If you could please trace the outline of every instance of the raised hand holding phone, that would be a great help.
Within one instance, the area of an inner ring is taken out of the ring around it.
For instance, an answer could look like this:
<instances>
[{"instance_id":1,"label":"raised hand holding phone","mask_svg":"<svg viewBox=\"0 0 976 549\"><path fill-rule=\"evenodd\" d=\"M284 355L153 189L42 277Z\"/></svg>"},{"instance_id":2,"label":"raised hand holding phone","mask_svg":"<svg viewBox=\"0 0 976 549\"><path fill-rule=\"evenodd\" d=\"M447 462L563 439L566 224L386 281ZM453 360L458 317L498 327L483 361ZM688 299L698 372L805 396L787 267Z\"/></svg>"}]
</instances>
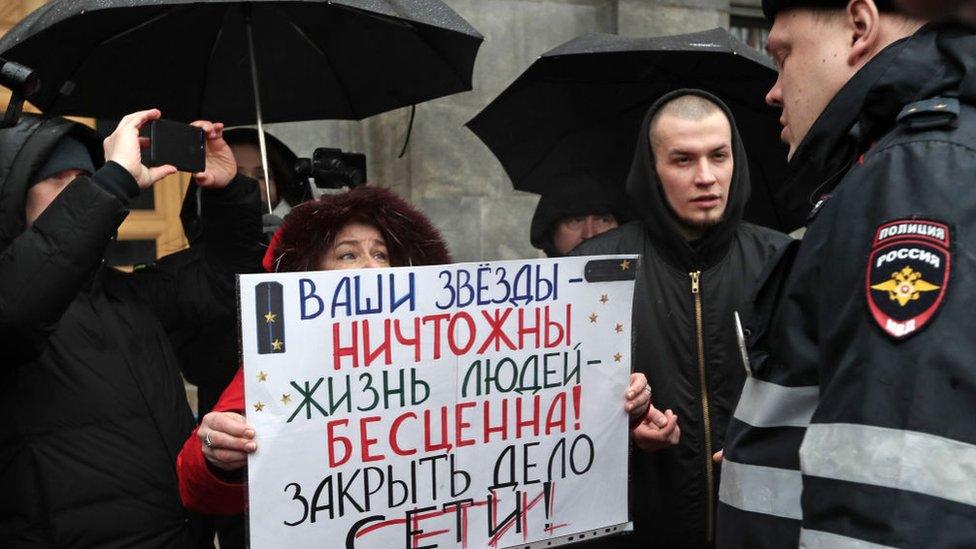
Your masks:
<instances>
[{"instance_id":1,"label":"raised hand holding phone","mask_svg":"<svg viewBox=\"0 0 976 549\"><path fill-rule=\"evenodd\" d=\"M205 170L194 174L195 181L202 188L222 188L228 185L237 173L237 164L230 146L224 141L222 133L224 128L222 123L216 123L200 120L190 124L201 129L204 134Z\"/></svg>"},{"instance_id":2,"label":"raised hand holding phone","mask_svg":"<svg viewBox=\"0 0 976 549\"><path fill-rule=\"evenodd\" d=\"M121 119L115 131L103 141L106 162L113 161L120 165L131 174L140 188L145 189L150 187L157 181L176 172L176 167L167 164L148 168L142 161L141 148L140 130L146 123L161 118L161 112L157 109L150 109L129 114Z\"/></svg>"}]
</instances>

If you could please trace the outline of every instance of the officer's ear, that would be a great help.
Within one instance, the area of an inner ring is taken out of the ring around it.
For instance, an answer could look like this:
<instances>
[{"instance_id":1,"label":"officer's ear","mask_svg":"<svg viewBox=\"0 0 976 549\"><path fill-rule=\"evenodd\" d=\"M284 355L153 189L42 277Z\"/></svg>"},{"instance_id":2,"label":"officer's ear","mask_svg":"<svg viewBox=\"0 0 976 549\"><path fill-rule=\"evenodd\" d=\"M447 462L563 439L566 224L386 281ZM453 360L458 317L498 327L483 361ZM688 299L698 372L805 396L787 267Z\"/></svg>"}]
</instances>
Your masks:
<instances>
[{"instance_id":1,"label":"officer's ear","mask_svg":"<svg viewBox=\"0 0 976 549\"><path fill-rule=\"evenodd\" d=\"M880 48L882 33L880 15L874 0L850 0L845 11L845 22L850 31L851 39L851 45L847 61L849 66L858 68L874 56Z\"/></svg>"}]
</instances>

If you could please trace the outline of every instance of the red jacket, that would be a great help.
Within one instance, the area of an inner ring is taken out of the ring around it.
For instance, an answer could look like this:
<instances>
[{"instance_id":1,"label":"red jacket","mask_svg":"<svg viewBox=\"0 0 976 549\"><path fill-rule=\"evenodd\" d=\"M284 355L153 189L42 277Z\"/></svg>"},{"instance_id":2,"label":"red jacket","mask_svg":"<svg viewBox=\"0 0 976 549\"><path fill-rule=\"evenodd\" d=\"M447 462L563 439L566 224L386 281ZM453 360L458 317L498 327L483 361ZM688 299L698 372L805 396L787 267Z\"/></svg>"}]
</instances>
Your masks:
<instances>
[{"instance_id":1,"label":"red jacket","mask_svg":"<svg viewBox=\"0 0 976 549\"><path fill-rule=\"evenodd\" d=\"M226 515L236 515L244 512L247 499L247 486L245 482L235 483L226 481L216 476L203 455L201 442L197 435L199 426L184 443L177 459L177 467L180 494L185 507L191 510L207 514ZM236 375L222 394L213 411L244 413L244 389L242 369L238 369Z\"/></svg>"}]
</instances>

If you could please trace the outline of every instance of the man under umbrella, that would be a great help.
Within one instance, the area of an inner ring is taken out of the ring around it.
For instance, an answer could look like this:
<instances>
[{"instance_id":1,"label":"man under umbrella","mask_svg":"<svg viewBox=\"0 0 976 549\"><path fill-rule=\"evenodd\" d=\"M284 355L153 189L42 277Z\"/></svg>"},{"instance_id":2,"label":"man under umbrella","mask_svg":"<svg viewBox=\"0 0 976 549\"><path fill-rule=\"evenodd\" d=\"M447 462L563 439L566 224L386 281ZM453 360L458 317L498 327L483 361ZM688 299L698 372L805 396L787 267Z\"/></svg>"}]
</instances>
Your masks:
<instances>
[{"instance_id":1,"label":"man under umbrella","mask_svg":"<svg viewBox=\"0 0 976 549\"><path fill-rule=\"evenodd\" d=\"M548 257L560 257L566 255L582 242L617 227L631 218L623 190L603 183L596 178L583 172L561 176L557 185L542 193L531 222L530 237L533 246L545 252Z\"/></svg>"},{"instance_id":2,"label":"man under umbrella","mask_svg":"<svg viewBox=\"0 0 976 549\"><path fill-rule=\"evenodd\" d=\"M205 131L206 171L195 175L203 196L202 208L212 220L205 229L210 252L196 262L142 269L130 274L104 267L103 253L138 192L177 170L171 166L148 168L141 163L138 129L161 115L157 109L127 115L104 143L106 164L91 175L93 162L77 138L82 129L64 119L31 117L0 133L0 343L4 350L4 381L0 394L0 504L0 547L191 547L193 518L180 504L175 471L175 455L193 425L177 363L165 334L179 328L202 325L234 306L235 272L246 272L260 260L260 214L256 182L236 175L235 160L221 136L221 124L194 123Z\"/></svg>"},{"instance_id":3,"label":"man under umbrella","mask_svg":"<svg viewBox=\"0 0 976 549\"><path fill-rule=\"evenodd\" d=\"M632 439L641 450L632 462L632 511L636 532L629 540L608 540L606 547L620 547L629 542L635 547L710 547L714 541L714 517L719 478L712 454L721 448L728 419L746 377L734 330L734 313L749 314L750 287L779 248L788 244L787 236L742 221L743 210L750 193L748 162L730 110L717 97L699 90L678 90L661 97L643 119L626 191L638 219L615 230L582 243L573 254L640 253L643 259L635 290L636 371L645 373L653 390L653 404L642 424L632 431Z\"/></svg>"}]
</instances>

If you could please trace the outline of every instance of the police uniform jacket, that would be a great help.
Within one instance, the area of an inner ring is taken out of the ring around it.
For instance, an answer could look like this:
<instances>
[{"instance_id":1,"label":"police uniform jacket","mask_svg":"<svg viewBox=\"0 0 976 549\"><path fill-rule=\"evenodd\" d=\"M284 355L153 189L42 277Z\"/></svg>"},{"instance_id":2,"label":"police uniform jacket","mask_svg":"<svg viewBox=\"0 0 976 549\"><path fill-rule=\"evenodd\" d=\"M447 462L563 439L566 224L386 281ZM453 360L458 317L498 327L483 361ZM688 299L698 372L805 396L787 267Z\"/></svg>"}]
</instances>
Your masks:
<instances>
[{"instance_id":1,"label":"police uniform jacket","mask_svg":"<svg viewBox=\"0 0 976 549\"><path fill-rule=\"evenodd\" d=\"M679 445L651 454L635 450L632 458L631 508L637 532L630 539L612 540L608 547L629 543L641 547L701 547L710 545L719 478L719 469L711 463L711 454L723 447L726 427L746 375L734 330L733 311L748 316L751 287L771 257L790 240L783 234L740 221L749 193L748 165L740 137L732 124L734 171L723 219L695 242L688 242L679 232L655 170L649 135L650 120L664 102L689 90L681 90L664 96L646 113L626 189L639 219L580 244L573 255L626 253L642 255L634 296L634 370L645 373L652 387L654 405L661 410L671 409L677 414L681 435ZM691 92L706 96L722 106L731 121L732 115L717 98L703 92Z\"/></svg>"},{"instance_id":2,"label":"police uniform jacket","mask_svg":"<svg viewBox=\"0 0 976 549\"><path fill-rule=\"evenodd\" d=\"M858 72L829 105L791 160L792 187L823 199L813 211L803 241L783 255L758 296L756 322L749 341L752 372L730 428L723 467L718 535L721 547L908 547L964 547L976 541L976 423L971 412L976 404L976 340L970 335L976 315L976 288L969 278L976 273L972 239L976 238L976 39L971 29L945 24L928 26L883 51Z\"/></svg>"},{"instance_id":3,"label":"police uniform jacket","mask_svg":"<svg viewBox=\"0 0 976 549\"><path fill-rule=\"evenodd\" d=\"M65 120L26 118L18 126L0 132L0 338L2 357L0 396L0 546L5 548L92 547L191 547L191 517L180 504L175 465L178 450L194 426L177 365L165 333L184 324L201 323L234 306L234 271L260 260L259 248L240 244L248 234L254 244L261 238L258 190L253 181L237 177L227 188L207 192L204 208L211 212L210 249L221 251L174 269L164 263L129 274L102 267L102 253L127 213L127 203L139 190L133 178L117 164L109 163L90 177L81 176L70 182L30 228L25 229L24 205L28 180L62 135L79 130Z\"/></svg>"}]
</instances>

